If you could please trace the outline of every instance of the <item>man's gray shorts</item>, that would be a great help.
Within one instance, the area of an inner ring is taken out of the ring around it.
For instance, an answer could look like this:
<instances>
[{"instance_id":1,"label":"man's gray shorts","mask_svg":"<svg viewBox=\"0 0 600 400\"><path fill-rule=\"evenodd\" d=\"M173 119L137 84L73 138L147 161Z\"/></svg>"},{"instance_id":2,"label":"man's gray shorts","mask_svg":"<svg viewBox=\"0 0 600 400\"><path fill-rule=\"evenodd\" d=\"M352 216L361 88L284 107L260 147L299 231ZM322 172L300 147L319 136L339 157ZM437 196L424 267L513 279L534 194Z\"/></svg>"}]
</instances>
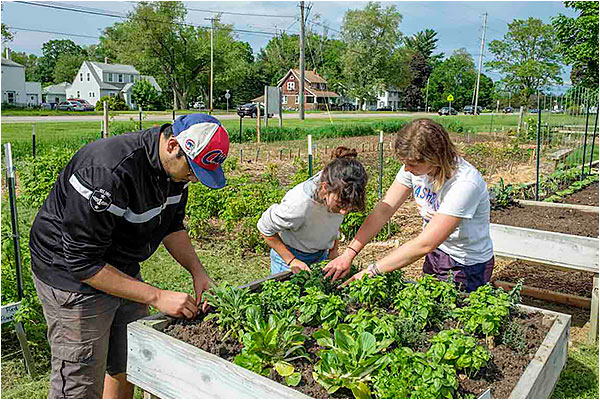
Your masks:
<instances>
[{"instance_id":1,"label":"man's gray shorts","mask_svg":"<svg viewBox=\"0 0 600 400\"><path fill-rule=\"evenodd\" d=\"M49 398L102 398L105 374L114 375L126 372L127 362L127 324L148 315L148 306L104 293L92 294L84 294L65 291L53 287L41 281L34 276L34 281L43 309L48 328L48 339L51 349L51 372Z\"/></svg>"}]
</instances>

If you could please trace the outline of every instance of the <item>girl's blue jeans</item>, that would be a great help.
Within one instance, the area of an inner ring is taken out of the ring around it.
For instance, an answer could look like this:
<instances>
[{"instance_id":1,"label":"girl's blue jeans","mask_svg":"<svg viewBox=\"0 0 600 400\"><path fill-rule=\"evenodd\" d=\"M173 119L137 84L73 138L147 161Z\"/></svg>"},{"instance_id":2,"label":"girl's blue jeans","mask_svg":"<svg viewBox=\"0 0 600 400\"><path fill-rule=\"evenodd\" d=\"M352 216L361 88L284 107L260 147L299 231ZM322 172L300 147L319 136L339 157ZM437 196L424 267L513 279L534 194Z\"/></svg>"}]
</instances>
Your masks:
<instances>
[{"instance_id":1,"label":"girl's blue jeans","mask_svg":"<svg viewBox=\"0 0 600 400\"><path fill-rule=\"evenodd\" d=\"M310 266L310 265L327 259L328 255L328 249L323 250L313 253L306 253L290 247L288 246L288 250L298 259ZM271 249L270 253L271 263L271 274L274 274L290 270L290 269L281 257L275 250Z\"/></svg>"}]
</instances>

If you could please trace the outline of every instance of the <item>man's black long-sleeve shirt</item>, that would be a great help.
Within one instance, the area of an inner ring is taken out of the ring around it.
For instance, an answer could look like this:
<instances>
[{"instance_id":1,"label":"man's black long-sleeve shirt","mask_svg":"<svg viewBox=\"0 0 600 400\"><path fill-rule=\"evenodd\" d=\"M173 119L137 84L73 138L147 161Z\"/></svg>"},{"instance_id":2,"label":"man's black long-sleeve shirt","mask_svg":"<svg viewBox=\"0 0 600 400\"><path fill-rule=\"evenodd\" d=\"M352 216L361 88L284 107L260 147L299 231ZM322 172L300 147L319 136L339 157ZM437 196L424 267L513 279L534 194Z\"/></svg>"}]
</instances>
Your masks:
<instances>
[{"instance_id":1,"label":"man's black long-sleeve shirt","mask_svg":"<svg viewBox=\"0 0 600 400\"><path fill-rule=\"evenodd\" d=\"M130 276L136 276L139 272L139 263L151 256L168 234L184 229L183 222L188 193L186 184L171 181L162 166L159 156L159 139L164 125L140 132L130 133L90 143L77 152L61 173L35 219L30 232L30 246L33 272L40 280L58 289L82 293L97 293L97 290L81 281L94 275L108 263Z\"/></svg>"}]
</instances>

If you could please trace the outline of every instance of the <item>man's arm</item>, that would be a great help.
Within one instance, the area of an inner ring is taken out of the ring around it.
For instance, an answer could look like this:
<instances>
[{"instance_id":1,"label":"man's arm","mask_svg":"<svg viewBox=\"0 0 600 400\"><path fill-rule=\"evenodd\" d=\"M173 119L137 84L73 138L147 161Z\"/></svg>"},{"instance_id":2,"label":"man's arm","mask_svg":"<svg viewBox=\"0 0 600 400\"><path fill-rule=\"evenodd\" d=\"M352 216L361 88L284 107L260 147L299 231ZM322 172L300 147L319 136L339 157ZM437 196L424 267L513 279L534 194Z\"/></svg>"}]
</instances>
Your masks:
<instances>
[{"instance_id":1,"label":"man's arm","mask_svg":"<svg viewBox=\"0 0 600 400\"><path fill-rule=\"evenodd\" d=\"M189 271L193 279L194 288L196 295L196 304L200 304L202 297L202 293L210 288L213 283L205 270L194 249L188 234L186 230L180 230L171 233L164 238L162 242L173 258L186 269ZM209 308L206 302L203 306L203 312Z\"/></svg>"},{"instance_id":2,"label":"man's arm","mask_svg":"<svg viewBox=\"0 0 600 400\"><path fill-rule=\"evenodd\" d=\"M125 274L111 265L107 264L92 276L81 281L97 289L109 294L141 303L151 305L166 314L179 318L183 317L191 319L196 316L198 312L198 308L193 298L185 293L162 290L140 281Z\"/></svg>"}]
</instances>

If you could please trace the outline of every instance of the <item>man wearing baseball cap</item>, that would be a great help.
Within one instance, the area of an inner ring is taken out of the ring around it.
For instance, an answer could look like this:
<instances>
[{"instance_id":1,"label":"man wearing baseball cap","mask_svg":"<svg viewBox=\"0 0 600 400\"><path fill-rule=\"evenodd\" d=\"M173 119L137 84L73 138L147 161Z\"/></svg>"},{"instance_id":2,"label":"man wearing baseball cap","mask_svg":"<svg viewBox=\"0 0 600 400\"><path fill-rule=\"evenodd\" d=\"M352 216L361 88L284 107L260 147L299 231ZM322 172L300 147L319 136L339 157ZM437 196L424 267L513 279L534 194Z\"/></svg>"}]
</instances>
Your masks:
<instances>
[{"instance_id":1,"label":"man wearing baseball cap","mask_svg":"<svg viewBox=\"0 0 600 400\"><path fill-rule=\"evenodd\" d=\"M201 308L206 312L207 304L200 305L202 293L209 288L212 282L195 252L183 223L189 182L199 182L211 188L220 189L226 184L222 167L229 150L229 138L226 130L216 118L203 114L192 114L178 118L174 123L93 142L79 150L61 173L35 219L30 234L31 262L35 285L46 317L51 354L50 398L132 398L134 386L126 381L127 349L126 324L148 315L148 304L171 316L190 319L196 316ZM184 293L160 289L142 282L139 263L150 257L162 242L174 259L191 273L196 298Z\"/></svg>"}]
</instances>

